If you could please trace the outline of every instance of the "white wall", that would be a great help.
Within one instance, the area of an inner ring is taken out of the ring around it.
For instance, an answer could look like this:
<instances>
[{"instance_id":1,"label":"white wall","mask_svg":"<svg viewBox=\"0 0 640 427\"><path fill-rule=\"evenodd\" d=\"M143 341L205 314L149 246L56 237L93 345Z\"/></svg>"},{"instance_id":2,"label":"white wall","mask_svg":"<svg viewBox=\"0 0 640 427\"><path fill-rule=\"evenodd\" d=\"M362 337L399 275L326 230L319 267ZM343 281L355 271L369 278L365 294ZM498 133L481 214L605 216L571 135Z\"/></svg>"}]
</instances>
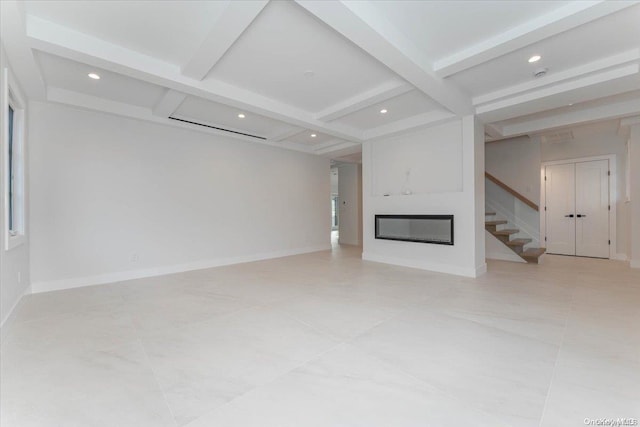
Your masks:
<instances>
[{"instance_id":1,"label":"white wall","mask_svg":"<svg viewBox=\"0 0 640 427\"><path fill-rule=\"evenodd\" d=\"M540 144L537 139L532 139L526 136L487 143L485 147L485 170L533 202L539 205L540 193L540 165L541 159Z\"/></svg>"},{"instance_id":2,"label":"white wall","mask_svg":"<svg viewBox=\"0 0 640 427\"><path fill-rule=\"evenodd\" d=\"M526 263L526 261L518 255L506 245L503 243L496 237L489 232L485 230L486 256L488 259L492 259L499 260L515 262Z\"/></svg>"},{"instance_id":3,"label":"white wall","mask_svg":"<svg viewBox=\"0 0 640 427\"><path fill-rule=\"evenodd\" d=\"M617 186L616 214L616 237L617 243L616 252L620 258L628 256L629 248L629 228L628 224L629 204L625 202L626 182L626 139L617 133L618 126L616 121L583 126L572 130L574 138L569 141L558 143L541 143L541 158L542 162L613 154L617 155L617 174L616 178Z\"/></svg>"},{"instance_id":4,"label":"white wall","mask_svg":"<svg viewBox=\"0 0 640 427\"><path fill-rule=\"evenodd\" d=\"M363 147L364 238L363 259L468 276L476 276L486 271L484 232L484 140L482 126L472 115L463 119L390 139L366 142ZM374 214L454 214L455 245L451 246L374 239ZM412 195L401 195L407 169L411 170L409 187Z\"/></svg>"},{"instance_id":5,"label":"white wall","mask_svg":"<svg viewBox=\"0 0 640 427\"><path fill-rule=\"evenodd\" d=\"M35 102L31 104L30 132L32 224L31 271L34 292L104 282L318 250L330 248L329 160L324 158L243 141L55 105Z\"/></svg>"},{"instance_id":6,"label":"white wall","mask_svg":"<svg viewBox=\"0 0 640 427\"><path fill-rule=\"evenodd\" d=\"M640 268L640 125L631 126L629 142L630 146L630 184L631 182L630 192L631 200L629 208L629 218L630 250L631 267L636 268Z\"/></svg>"},{"instance_id":7,"label":"white wall","mask_svg":"<svg viewBox=\"0 0 640 427\"><path fill-rule=\"evenodd\" d=\"M6 139L8 135L6 116L7 94L4 90L4 83L0 92L0 104L3 116L0 122L1 147L0 152L0 188L3 192L0 203L0 319L3 325L8 320L13 309L24 294L29 292L29 247L30 225L28 221L29 206L28 201L29 184L28 179L28 158L25 158L25 186L24 190L25 202L25 239L23 244L8 250L5 249L5 203L4 190L7 178L5 166L6 158L6 148L8 143ZM4 48L0 42L0 76L3 80L7 77L5 69L11 69L10 65L5 54ZM20 98L25 99L24 95L15 81L11 89L16 91ZM27 131L24 138L24 144L28 147L29 137ZM30 118L28 108L25 119L28 124ZM3 332L7 329L3 327Z\"/></svg>"},{"instance_id":8,"label":"white wall","mask_svg":"<svg viewBox=\"0 0 640 427\"><path fill-rule=\"evenodd\" d=\"M485 165L486 171L536 204L540 205L540 170L541 156L539 139L523 136L489 143L485 144ZM526 247L540 247L540 213L522 202L492 182L486 181L486 199L487 209L498 212L496 219L509 220L508 227L522 230L513 237L533 239ZM504 259L503 255L497 258L493 254L501 255L495 249L495 245L487 246L487 257L494 259Z\"/></svg>"},{"instance_id":9,"label":"white wall","mask_svg":"<svg viewBox=\"0 0 640 427\"><path fill-rule=\"evenodd\" d=\"M341 164L338 168L339 218L339 244L360 245L362 241L362 168L360 164Z\"/></svg>"}]
</instances>

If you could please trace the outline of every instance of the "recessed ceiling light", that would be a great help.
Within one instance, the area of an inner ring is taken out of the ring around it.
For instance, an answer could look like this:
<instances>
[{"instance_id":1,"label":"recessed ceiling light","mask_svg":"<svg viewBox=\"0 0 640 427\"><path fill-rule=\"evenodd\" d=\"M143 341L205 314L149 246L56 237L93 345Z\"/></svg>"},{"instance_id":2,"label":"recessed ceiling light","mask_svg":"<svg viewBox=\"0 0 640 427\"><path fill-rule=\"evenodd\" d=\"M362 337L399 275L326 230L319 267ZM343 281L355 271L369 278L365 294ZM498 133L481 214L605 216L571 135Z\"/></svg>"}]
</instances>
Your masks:
<instances>
[{"instance_id":1,"label":"recessed ceiling light","mask_svg":"<svg viewBox=\"0 0 640 427\"><path fill-rule=\"evenodd\" d=\"M540 55L535 55L531 57L528 60L529 63L533 63L538 61L542 58L541 57Z\"/></svg>"},{"instance_id":2,"label":"recessed ceiling light","mask_svg":"<svg viewBox=\"0 0 640 427\"><path fill-rule=\"evenodd\" d=\"M313 138L318 137L316 136L318 135L314 134L309 135Z\"/></svg>"},{"instance_id":3,"label":"recessed ceiling light","mask_svg":"<svg viewBox=\"0 0 640 427\"><path fill-rule=\"evenodd\" d=\"M387 109L383 109L381 110L380 111L381 114L385 114L389 111Z\"/></svg>"},{"instance_id":4,"label":"recessed ceiling light","mask_svg":"<svg viewBox=\"0 0 640 427\"><path fill-rule=\"evenodd\" d=\"M569 103L568 106L573 106L574 104L573 103Z\"/></svg>"},{"instance_id":5,"label":"recessed ceiling light","mask_svg":"<svg viewBox=\"0 0 640 427\"><path fill-rule=\"evenodd\" d=\"M238 116L238 118L242 118L241 119L245 118L245 114L241 113L239 113Z\"/></svg>"},{"instance_id":6,"label":"recessed ceiling light","mask_svg":"<svg viewBox=\"0 0 640 427\"><path fill-rule=\"evenodd\" d=\"M92 79L99 80L100 78L100 76L98 74L94 73L89 73L88 76L89 77Z\"/></svg>"}]
</instances>

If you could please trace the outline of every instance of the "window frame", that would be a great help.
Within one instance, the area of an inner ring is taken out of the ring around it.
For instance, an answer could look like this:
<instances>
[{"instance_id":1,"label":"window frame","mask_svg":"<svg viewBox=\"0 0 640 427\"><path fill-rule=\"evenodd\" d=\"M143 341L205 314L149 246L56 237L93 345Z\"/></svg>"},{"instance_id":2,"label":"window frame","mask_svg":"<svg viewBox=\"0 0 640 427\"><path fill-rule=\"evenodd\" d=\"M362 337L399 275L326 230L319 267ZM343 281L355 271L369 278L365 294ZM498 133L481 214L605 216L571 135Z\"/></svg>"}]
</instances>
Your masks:
<instances>
[{"instance_id":1,"label":"window frame","mask_svg":"<svg viewBox=\"0 0 640 427\"><path fill-rule=\"evenodd\" d=\"M25 243L26 239L25 178L25 128L26 104L19 91L17 84L8 68L4 68L2 75L2 113L4 118L2 127L3 179L4 216L3 233L5 238L4 249L8 251ZM9 106L13 110L12 133L9 139ZM11 157L9 150L9 140L11 139ZM11 170L13 177L13 183L9 174Z\"/></svg>"}]
</instances>

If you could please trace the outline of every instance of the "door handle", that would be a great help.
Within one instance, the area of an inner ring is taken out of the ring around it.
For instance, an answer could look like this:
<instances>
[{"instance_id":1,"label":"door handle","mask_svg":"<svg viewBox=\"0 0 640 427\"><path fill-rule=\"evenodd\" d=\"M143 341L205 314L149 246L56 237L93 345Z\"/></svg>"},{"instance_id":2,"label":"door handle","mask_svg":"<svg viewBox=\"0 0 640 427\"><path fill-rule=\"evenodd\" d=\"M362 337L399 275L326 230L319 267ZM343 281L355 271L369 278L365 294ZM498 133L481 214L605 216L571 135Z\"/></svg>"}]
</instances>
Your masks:
<instances>
[{"instance_id":1,"label":"door handle","mask_svg":"<svg viewBox=\"0 0 640 427\"><path fill-rule=\"evenodd\" d=\"M568 214L570 215L565 215L565 217L572 218L575 216L572 214Z\"/></svg>"},{"instance_id":2,"label":"door handle","mask_svg":"<svg viewBox=\"0 0 640 427\"><path fill-rule=\"evenodd\" d=\"M582 218L587 216L583 214L582 214L577 214L576 217L578 218Z\"/></svg>"}]
</instances>

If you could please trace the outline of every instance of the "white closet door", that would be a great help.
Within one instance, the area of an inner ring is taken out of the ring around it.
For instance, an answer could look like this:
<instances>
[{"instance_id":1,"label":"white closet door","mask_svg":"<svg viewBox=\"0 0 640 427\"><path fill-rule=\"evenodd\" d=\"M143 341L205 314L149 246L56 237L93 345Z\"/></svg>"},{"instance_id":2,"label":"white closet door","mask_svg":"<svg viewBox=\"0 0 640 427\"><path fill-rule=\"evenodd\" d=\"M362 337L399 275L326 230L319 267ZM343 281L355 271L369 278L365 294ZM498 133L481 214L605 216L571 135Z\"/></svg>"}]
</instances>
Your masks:
<instances>
[{"instance_id":1,"label":"white closet door","mask_svg":"<svg viewBox=\"0 0 640 427\"><path fill-rule=\"evenodd\" d=\"M576 255L575 222L575 164L570 164L550 165L545 168L546 216L545 222L546 226L546 248L548 253L567 255Z\"/></svg>"},{"instance_id":2,"label":"white closet door","mask_svg":"<svg viewBox=\"0 0 640 427\"><path fill-rule=\"evenodd\" d=\"M609 179L608 174L609 168L608 159L576 163L575 169L576 219L576 255L581 256L605 258L609 258Z\"/></svg>"}]
</instances>

